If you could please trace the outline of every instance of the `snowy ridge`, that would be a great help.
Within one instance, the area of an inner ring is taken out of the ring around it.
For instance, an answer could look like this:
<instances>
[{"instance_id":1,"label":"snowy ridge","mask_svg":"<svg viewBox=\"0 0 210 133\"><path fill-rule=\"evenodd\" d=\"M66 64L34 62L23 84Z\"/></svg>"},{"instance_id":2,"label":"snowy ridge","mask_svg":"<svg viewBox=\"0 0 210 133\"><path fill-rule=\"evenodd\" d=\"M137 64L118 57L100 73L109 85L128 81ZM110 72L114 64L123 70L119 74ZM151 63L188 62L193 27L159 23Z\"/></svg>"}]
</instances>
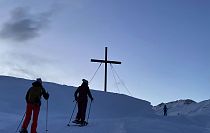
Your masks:
<instances>
[{"instance_id":1,"label":"snowy ridge","mask_svg":"<svg viewBox=\"0 0 210 133\"><path fill-rule=\"evenodd\" d=\"M98 117L96 118L103 117L115 117L132 116L150 114L155 112L150 108L152 107L149 102L142 100L134 98L121 94L109 93L105 93L100 91L96 91L92 90L91 92L95 99L93 103L92 110L97 112L93 113L92 117ZM6 108L2 108L0 112L22 113L25 109L25 95L28 89L33 81L31 80L26 80L17 78L5 77L0 77L0 84L4 86L1 88L0 99L1 103L2 102L1 106L2 105L6 106ZM52 107L52 112L60 114L61 110L68 114L71 110L75 103L73 102L74 100L74 92L76 88L71 86L60 85L52 83L45 83L47 82L43 83L43 84L46 89L50 94L49 105L51 109ZM133 107L135 107L136 112L132 112ZM42 99L43 107L45 102L44 100L43 100ZM14 108L17 110L14 112ZM45 108L42 109L45 110ZM122 113L117 113L120 112ZM133 113L128 113L131 112Z\"/></svg>"},{"instance_id":2,"label":"snowy ridge","mask_svg":"<svg viewBox=\"0 0 210 133\"><path fill-rule=\"evenodd\" d=\"M50 93L49 106L48 133L111 133L140 133L138 132L147 133L209 133L210 129L210 122L209 110L209 100L198 103L193 103L186 105L185 109L189 109L187 112L194 110L196 111L192 115L173 115L171 111L171 116L167 117L156 115L155 111L149 102L143 100L120 94L110 93L103 93L105 92L91 90L93 96L95 100L92 105L89 122L88 126L82 128L74 126L66 127L75 104L73 94L76 88L71 86L60 85L53 83L48 83L44 82L43 84L47 91ZM17 78L2 76L0 76L1 91L0 96L0 133L10 133L14 132L23 116L25 109L25 94L33 81ZM43 99L38 124L38 133L42 133L45 132L46 112L46 103ZM171 103L176 110L174 108L174 114L183 109L181 100L178 104ZM156 109L161 109L161 105L160 107ZM30 131L30 125L28 129Z\"/></svg>"},{"instance_id":3,"label":"snowy ridge","mask_svg":"<svg viewBox=\"0 0 210 133\"><path fill-rule=\"evenodd\" d=\"M166 104L168 108L168 115L174 116L179 115L210 115L210 100L208 100L197 103L195 101L188 99L184 100L178 100L173 102L165 103ZM164 103L162 103L152 108L156 111L156 114L161 115L162 115L164 104Z\"/></svg>"}]
</instances>

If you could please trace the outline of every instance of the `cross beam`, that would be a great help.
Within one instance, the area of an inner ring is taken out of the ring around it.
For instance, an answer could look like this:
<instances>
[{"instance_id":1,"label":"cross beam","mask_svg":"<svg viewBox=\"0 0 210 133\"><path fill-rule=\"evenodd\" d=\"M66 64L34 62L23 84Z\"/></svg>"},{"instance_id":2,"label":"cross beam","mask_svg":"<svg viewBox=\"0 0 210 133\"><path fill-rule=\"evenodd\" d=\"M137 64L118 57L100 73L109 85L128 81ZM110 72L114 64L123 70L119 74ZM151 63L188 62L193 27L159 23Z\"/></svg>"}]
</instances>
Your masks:
<instances>
[{"instance_id":1,"label":"cross beam","mask_svg":"<svg viewBox=\"0 0 210 133\"><path fill-rule=\"evenodd\" d=\"M107 90L107 63L114 64L121 64L121 62L117 61L109 61L107 58L107 47L105 47L105 60L91 59L91 63L92 62L104 63L105 65L105 76L104 89L105 93Z\"/></svg>"}]
</instances>

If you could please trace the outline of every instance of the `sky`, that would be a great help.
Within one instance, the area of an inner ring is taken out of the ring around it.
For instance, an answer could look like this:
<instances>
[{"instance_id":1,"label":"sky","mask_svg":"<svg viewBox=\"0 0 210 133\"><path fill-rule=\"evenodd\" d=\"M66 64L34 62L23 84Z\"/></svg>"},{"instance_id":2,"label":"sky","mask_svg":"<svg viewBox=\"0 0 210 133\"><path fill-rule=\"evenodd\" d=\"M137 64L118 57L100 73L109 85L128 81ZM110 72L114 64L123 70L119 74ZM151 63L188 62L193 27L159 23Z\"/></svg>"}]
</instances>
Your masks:
<instances>
[{"instance_id":1,"label":"sky","mask_svg":"<svg viewBox=\"0 0 210 133\"><path fill-rule=\"evenodd\" d=\"M108 46L108 59L123 62L119 65L113 63L113 68L108 64L108 84L107 91L112 92L126 94L138 98L150 101L152 105L156 105L162 102L167 102L179 99L192 99L198 102L209 99L210 86L210 0L150 0L64 0L60 1L54 0L0 0L0 54L1 58L0 63L0 75L14 76L29 79L35 79L39 76L45 81L74 86L79 86L84 78L88 80L92 78L100 63L93 63L89 59L104 59L104 49ZM96 90L104 91L104 65L103 64L89 84L90 88ZM120 79L113 75L113 70L117 73Z\"/></svg>"}]
</instances>

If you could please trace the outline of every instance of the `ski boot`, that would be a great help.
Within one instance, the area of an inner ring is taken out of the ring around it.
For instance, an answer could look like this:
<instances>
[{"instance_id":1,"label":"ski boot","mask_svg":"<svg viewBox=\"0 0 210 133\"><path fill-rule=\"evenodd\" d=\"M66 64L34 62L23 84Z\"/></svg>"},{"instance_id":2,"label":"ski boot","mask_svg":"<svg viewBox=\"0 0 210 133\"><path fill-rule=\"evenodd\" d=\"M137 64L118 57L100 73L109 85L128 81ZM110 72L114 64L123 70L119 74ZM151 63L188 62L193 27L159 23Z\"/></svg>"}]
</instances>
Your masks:
<instances>
[{"instance_id":1,"label":"ski boot","mask_svg":"<svg viewBox=\"0 0 210 133\"><path fill-rule=\"evenodd\" d=\"M27 129L22 128L19 132L22 133L28 133Z\"/></svg>"},{"instance_id":2,"label":"ski boot","mask_svg":"<svg viewBox=\"0 0 210 133\"><path fill-rule=\"evenodd\" d=\"M76 118L73 122L72 120L72 123L79 124L81 123L81 121L77 119Z\"/></svg>"},{"instance_id":3,"label":"ski boot","mask_svg":"<svg viewBox=\"0 0 210 133\"><path fill-rule=\"evenodd\" d=\"M88 122L84 121L81 121L80 124L80 126L84 126L88 125Z\"/></svg>"}]
</instances>

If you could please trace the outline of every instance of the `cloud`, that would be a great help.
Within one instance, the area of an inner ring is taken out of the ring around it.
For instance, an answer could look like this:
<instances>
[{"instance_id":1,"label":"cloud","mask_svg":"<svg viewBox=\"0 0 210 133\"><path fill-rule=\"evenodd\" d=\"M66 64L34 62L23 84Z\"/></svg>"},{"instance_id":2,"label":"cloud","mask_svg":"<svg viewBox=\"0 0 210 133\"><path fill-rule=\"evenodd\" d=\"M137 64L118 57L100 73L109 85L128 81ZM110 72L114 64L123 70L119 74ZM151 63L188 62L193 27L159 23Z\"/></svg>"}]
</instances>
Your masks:
<instances>
[{"instance_id":1,"label":"cloud","mask_svg":"<svg viewBox=\"0 0 210 133\"><path fill-rule=\"evenodd\" d=\"M38 55L21 53L13 52L7 52L7 54L3 53L2 55L0 52L0 56L3 57L0 61L0 75L4 75L11 76L20 77L24 78L33 79L37 77L45 77L46 80L46 77L56 77L55 75L58 73L53 73L58 69L53 65L58 61L54 61L56 60L41 57Z\"/></svg>"},{"instance_id":2,"label":"cloud","mask_svg":"<svg viewBox=\"0 0 210 133\"><path fill-rule=\"evenodd\" d=\"M49 20L53 13L53 10L45 12L33 14L31 14L29 9L28 8L18 7L19 8L15 8L11 13L10 19L5 23L4 23L2 28L0 31L0 36L1 38L20 42L29 40L34 38L40 36L40 32L45 28L47 27L50 21Z\"/></svg>"}]
</instances>

